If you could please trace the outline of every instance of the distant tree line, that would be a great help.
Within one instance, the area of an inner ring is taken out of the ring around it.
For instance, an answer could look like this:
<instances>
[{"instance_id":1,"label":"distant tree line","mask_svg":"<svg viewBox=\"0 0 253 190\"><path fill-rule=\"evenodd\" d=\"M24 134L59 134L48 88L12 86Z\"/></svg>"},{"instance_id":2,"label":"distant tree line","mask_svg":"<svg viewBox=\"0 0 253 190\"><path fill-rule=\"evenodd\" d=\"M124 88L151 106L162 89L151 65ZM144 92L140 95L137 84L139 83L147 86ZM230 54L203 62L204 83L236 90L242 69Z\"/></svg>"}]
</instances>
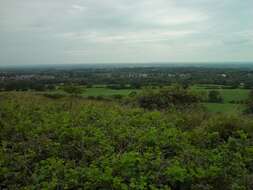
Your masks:
<instances>
[{"instance_id":1,"label":"distant tree line","mask_svg":"<svg viewBox=\"0 0 253 190\"><path fill-rule=\"evenodd\" d=\"M38 89L46 88L46 83L49 84L58 85L62 83L74 83L80 85L91 85L102 84L114 89L136 88L137 89L143 87L152 85L157 86L163 86L178 83L186 87L195 84L211 84L224 85L224 88L242 88L251 89L253 86L253 71L251 70L240 69L218 68L190 67L142 67L138 68L111 68L109 69L105 68L101 69L97 68L90 69L66 70L35 70L20 70L4 71L0 72L0 80L2 76L5 80L1 82L1 89L14 89L15 85L19 89L23 90L29 88L27 87ZM42 85L36 87L33 83L34 79L23 81L18 80L18 76L22 76L24 75L34 75L35 80L37 76L36 83L40 83ZM48 75L54 77L49 80L38 79L44 75Z\"/></svg>"}]
</instances>

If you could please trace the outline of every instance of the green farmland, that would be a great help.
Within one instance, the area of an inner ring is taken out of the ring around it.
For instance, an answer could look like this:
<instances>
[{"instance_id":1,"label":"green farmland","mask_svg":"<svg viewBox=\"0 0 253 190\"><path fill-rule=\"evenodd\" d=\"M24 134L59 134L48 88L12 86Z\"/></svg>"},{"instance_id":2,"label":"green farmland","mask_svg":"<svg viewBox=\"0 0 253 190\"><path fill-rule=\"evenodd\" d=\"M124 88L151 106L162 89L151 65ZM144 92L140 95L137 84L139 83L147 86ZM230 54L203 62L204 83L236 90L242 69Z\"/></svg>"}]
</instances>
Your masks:
<instances>
[{"instance_id":1,"label":"green farmland","mask_svg":"<svg viewBox=\"0 0 253 190\"><path fill-rule=\"evenodd\" d=\"M243 111L245 106L241 104L222 103L204 103L204 105L207 109L208 111L212 112L216 113L214 112L229 113L241 113Z\"/></svg>"},{"instance_id":2,"label":"green farmland","mask_svg":"<svg viewBox=\"0 0 253 190\"><path fill-rule=\"evenodd\" d=\"M207 97L209 91L214 90L219 91L225 101L222 103L203 103L203 104L207 109L208 111L212 112L233 113L239 113L243 111L245 106L244 105L244 104L233 103L231 102L245 101L248 97L250 90L237 88L239 89L229 89L224 87L226 86L210 85L195 85L191 87L191 90L200 93L206 97ZM95 86L97 87L88 88L84 88L82 95L82 96L87 97L97 97L101 96L108 97L116 95L128 96L131 92L135 92L138 93L142 91L139 89L118 89L120 90L112 89L108 88L104 86ZM51 92L52 93L64 93L61 89Z\"/></svg>"},{"instance_id":3,"label":"green farmland","mask_svg":"<svg viewBox=\"0 0 253 190\"><path fill-rule=\"evenodd\" d=\"M233 101L242 101L247 99L250 90L244 89L227 89L221 88L221 86L214 85L210 86L206 85L207 86L201 85L196 85L192 87L193 92L194 91L203 93L207 95L209 91L214 90L216 90L220 92L224 100L224 103L204 103L204 106L211 112L230 112L228 113L240 112L244 109L244 105L242 104L235 104L230 102ZM130 89L125 89L117 90L109 89L105 87L101 87L97 88L88 88L84 91L83 95L86 97L91 96L108 96L119 95L126 96L130 94L132 92L139 92L142 90Z\"/></svg>"},{"instance_id":4,"label":"green farmland","mask_svg":"<svg viewBox=\"0 0 253 190\"><path fill-rule=\"evenodd\" d=\"M244 105L242 104L238 104L232 103L230 102L244 101L247 99L249 94L250 90L246 89L239 89L241 88L235 89L227 89L223 87L225 86L211 85L196 85L192 87L192 90L197 92L201 92L207 95L209 91L214 90L215 90L219 91L222 96L224 100L224 102L222 103L204 103L204 104L209 111L212 112L224 112L235 113L233 112L239 113L243 111L244 107Z\"/></svg>"}]
</instances>

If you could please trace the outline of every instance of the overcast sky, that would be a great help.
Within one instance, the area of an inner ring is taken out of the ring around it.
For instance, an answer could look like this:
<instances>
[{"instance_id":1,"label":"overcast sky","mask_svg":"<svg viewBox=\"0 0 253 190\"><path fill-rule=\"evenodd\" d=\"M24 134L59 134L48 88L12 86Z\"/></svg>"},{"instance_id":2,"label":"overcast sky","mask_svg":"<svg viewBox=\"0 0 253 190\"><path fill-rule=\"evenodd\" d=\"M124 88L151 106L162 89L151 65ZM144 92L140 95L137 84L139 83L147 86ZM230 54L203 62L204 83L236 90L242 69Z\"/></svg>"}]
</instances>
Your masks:
<instances>
[{"instance_id":1,"label":"overcast sky","mask_svg":"<svg viewBox=\"0 0 253 190\"><path fill-rule=\"evenodd\" d=\"M0 64L46 64L79 63L115 63L168 62L193 62L253 61L253 0L0 0Z\"/></svg>"}]
</instances>

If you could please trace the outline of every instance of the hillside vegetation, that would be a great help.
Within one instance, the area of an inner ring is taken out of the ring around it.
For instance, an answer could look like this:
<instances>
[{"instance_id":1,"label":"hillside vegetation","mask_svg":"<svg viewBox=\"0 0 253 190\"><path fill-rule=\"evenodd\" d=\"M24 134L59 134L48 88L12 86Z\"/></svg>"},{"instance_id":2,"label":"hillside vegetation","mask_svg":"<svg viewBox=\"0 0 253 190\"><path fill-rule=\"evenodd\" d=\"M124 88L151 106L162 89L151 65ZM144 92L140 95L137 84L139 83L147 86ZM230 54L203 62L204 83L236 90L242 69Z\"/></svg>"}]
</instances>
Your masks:
<instances>
[{"instance_id":1,"label":"hillside vegetation","mask_svg":"<svg viewBox=\"0 0 253 190\"><path fill-rule=\"evenodd\" d=\"M131 105L121 105L117 102L90 100L80 97L58 97L54 99L26 92L0 93L0 137L1 141L0 152L0 189L118 189L161 189L182 190L186 189L201 190L242 190L253 189L253 119L248 116L238 115L210 114L199 108L163 110L145 109Z\"/></svg>"}]
</instances>

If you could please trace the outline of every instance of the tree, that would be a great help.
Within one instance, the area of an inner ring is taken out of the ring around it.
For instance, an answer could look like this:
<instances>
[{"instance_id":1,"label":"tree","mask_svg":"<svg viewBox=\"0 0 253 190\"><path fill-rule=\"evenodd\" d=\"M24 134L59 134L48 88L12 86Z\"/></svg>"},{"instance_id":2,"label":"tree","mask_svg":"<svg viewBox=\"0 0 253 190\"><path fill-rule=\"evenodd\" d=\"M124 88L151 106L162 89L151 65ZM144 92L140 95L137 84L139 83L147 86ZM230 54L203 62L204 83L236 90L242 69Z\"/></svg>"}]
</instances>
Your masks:
<instances>
[{"instance_id":1,"label":"tree","mask_svg":"<svg viewBox=\"0 0 253 190\"><path fill-rule=\"evenodd\" d=\"M72 85L68 85L63 87L63 91L73 96L77 96L81 94L83 91L83 89L81 87Z\"/></svg>"},{"instance_id":2,"label":"tree","mask_svg":"<svg viewBox=\"0 0 253 190\"><path fill-rule=\"evenodd\" d=\"M222 103L223 101L223 99L219 91L213 90L209 92L208 97L208 102L215 103Z\"/></svg>"},{"instance_id":3,"label":"tree","mask_svg":"<svg viewBox=\"0 0 253 190\"><path fill-rule=\"evenodd\" d=\"M249 96L247 102L246 108L245 112L249 114L252 114L253 112L253 89L252 89L249 94Z\"/></svg>"}]
</instances>

